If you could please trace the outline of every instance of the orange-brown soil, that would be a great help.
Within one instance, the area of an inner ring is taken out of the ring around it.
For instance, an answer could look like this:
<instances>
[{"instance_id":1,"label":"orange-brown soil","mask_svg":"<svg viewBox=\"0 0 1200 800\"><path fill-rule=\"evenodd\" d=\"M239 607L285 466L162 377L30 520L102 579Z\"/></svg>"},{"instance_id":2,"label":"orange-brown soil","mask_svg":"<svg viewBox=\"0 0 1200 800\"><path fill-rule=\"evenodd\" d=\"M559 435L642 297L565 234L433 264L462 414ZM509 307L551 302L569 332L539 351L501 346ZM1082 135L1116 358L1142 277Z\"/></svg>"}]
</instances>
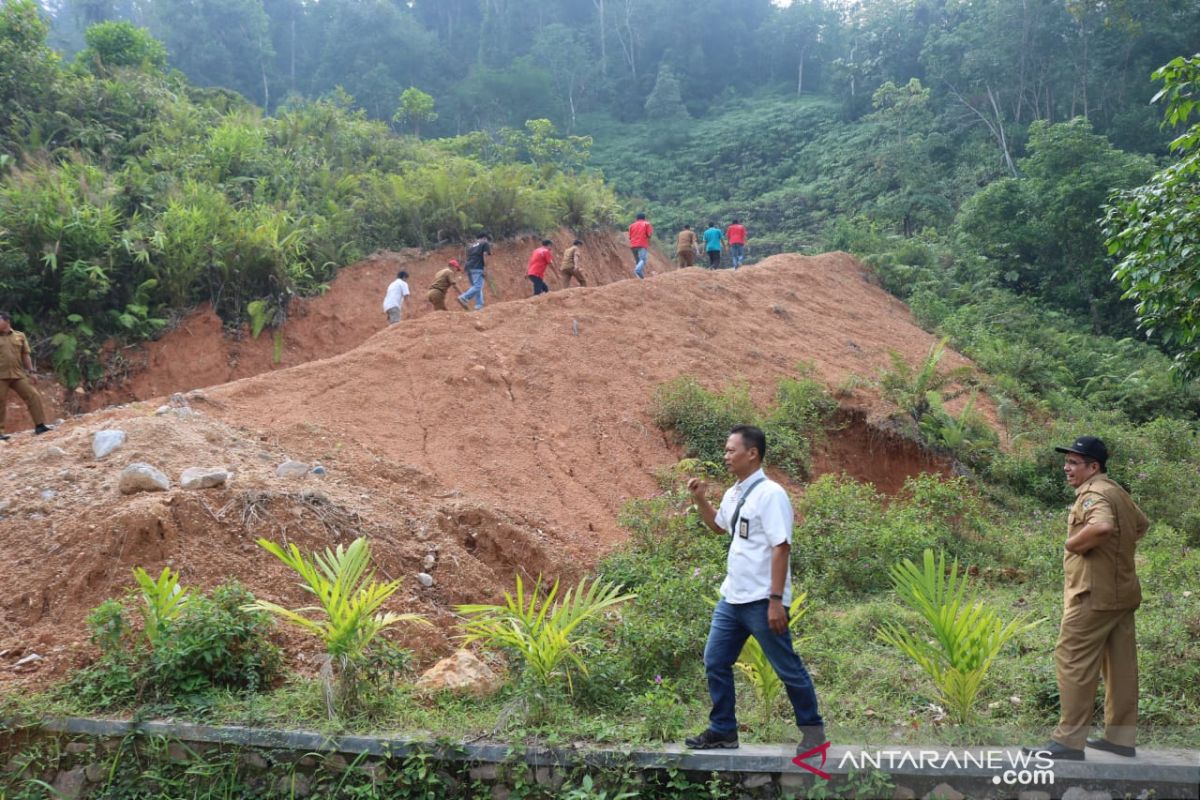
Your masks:
<instances>
[{"instance_id":1,"label":"orange-brown soil","mask_svg":"<svg viewBox=\"0 0 1200 800\"><path fill-rule=\"evenodd\" d=\"M651 422L651 398L658 385L679 375L694 375L712 389L743 380L760 403L804 360L831 388L876 373L892 348L916 364L936 341L917 326L904 305L876 286L859 262L842 252L813 257L781 255L740 271L668 270L649 280L617 280L630 266L627 252L609 239L613 268L606 285L493 304L480 313L417 313L390 329L383 326L378 299L397 262L381 259L356 266L290 322L283 369L272 370L251 341L232 369L219 363L226 344L207 328L188 349L186 327L150 347L165 358L134 379L130 395L187 388L182 377L203 374L205 384L260 373L194 393L191 415L154 415L161 398L74 417L45 437L19 436L0 448L5 465L0 485L0 574L9 588L0 603L0 681L42 681L90 658L84 622L87 610L130 585L130 567L179 569L186 584L207 587L235 576L259 596L293 606L305 600L286 571L252 544L256 536L292 540L307 550L347 541L358 531L370 536L381 575L405 579L395 607L427 613L438 625L409 635L408 643L429 657L450 648L451 604L495 598L517 572L577 577L624 537L616 516L626 501L656 493L655 473L679 459L679 449ZM879 402L862 391L846 402L845 421L817 460L818 472L843 471L894 492L911 473L946 470L944 465L870 424ZM131 461L149 461L175 481L187 466L223 466L236 472L227 488L122 496L116 489L117 472ZM90 455L90 435L103 427L120 427L130 435L126 445L99 463ZM282 480L273 471L286 456L324 465L328 475ZM493 264L492 277L516 297L525 271L515 247L508 268ZM28 651L46 657L34 675L3 669ZM432 553L434 586L426 590L413 578ZM427 281L407 260L419 308ZM289 634L292 654L313 649ZM445 253L428 257L427 274L444 262ZM948 351L944 367L969 363Z\"/></svg>"}]
</instances>

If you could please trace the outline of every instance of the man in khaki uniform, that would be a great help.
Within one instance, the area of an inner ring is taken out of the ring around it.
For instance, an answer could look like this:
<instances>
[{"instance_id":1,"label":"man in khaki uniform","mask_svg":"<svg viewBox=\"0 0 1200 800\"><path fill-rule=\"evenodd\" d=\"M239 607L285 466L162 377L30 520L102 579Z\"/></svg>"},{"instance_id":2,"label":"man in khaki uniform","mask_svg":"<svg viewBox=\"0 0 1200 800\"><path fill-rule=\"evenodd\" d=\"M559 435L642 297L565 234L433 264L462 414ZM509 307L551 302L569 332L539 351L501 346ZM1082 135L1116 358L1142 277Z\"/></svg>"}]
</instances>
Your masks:
<instances>
[{"instance_id":1,"label":"man in khaki uniform","mask_svg":"<svg viewBox=\"0 0 1200 800\"><path fill-rule=\"evenodd\" d=\"M1150 522L1124 489L1106 475L1107 449L1103 441L1093 436L1080 436L1071 446L1054 448L1066 456L1064 468L1068 483L1075 489L1076 499L1070 511L1064 557L1064 611L1055 656L1061 711L1060 721L1047 745L1024 749L1058 759L1084 760L1084 745L1128 757L1135 756L1138 691L1137 659L1134 616L1142 597L1134 561L1136 544L1146 532ZM1105 688L1105 731L1102 739L1086 740L1092 718L1097 680L1102 677Z\"/></svg>"},{"instance_id":2,"label":"man in khaki uniform","mask_svg":"<svg viewBox=\"0 0 1200 800\"><path fill-rule=\"evenodd\" d=\"M24 401L35 424L35 434L42 434L51 429L45 424L45 417L41 398L33 385L36 381L29 347L24 333L13 330L8 312L0 312L0 440L11 438L4 433L7 410L8 393L11 388Z\"/></svg>"},{"instance_id":3,"label":"man in khaki uniform","mask_svg":"<svg viewBox=\"0 0 1200 800\"><path fill-rule=\"evenodd\" d=\"M437 311L446 311L445 300L446 294L451 286L456 287L456 283L461 267L456 258L448 261L448 267L444 268L435 275L435 280L429 287L427 298Z\"/></svg>"},{"instance_id":4,"label":"man in khaki uniform","mask_svg":"<svg viewBox=\"0 0 1200 800\"><path fill-rule=\"evenodd\" d=\"M580 286L587 286L586 279L580 263L580 248L584 243L577 238L570 247L563 254L561 271L563 278L563 287L568 288L573 277Z\"/></svg>"},{"instance_id":5,"label":"man in khaki uniform","mask_svg":"<svg viewBox=\"0 0 1200 800\"><path fill-rule=\"evenodd\" d=\"M680 268L694 266L697 251L697 237L690 225L685 224L682 231L677 235L676 252L677 263Z\"/></svg>"}]
</instances>

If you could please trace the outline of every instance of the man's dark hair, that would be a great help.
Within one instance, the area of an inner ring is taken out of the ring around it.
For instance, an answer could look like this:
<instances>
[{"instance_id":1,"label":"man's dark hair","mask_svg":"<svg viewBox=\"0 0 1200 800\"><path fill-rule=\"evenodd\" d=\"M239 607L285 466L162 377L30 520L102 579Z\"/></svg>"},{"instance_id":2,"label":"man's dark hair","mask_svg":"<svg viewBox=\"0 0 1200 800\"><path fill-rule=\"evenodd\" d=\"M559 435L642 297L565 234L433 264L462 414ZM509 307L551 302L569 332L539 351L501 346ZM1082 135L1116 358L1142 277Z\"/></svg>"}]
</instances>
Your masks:
<instances>
[{"instance_id":1,"label":"man's dark hair","mask_svg":"<svg viewBox=\"0 0 1200 800\"><path fill-rule=\"evenodd\" d=\"M644 220L646 218L646 214L644 212L640 212L636 214L636 219L640 220Z\"/></svg>"},{"instance_id":2,"label":"man's dark hair","mask_svg":"<svg viewBox=\"0 0 1200 800\"><path fill-rule=\"evenodd\" d=\"M6 311L0 311L0 320L11 322L12 318L10 313Z\"/></svg>"},{"instance_id":3,"label":"man's dark hair","mask_svg":"<svg viewBox=\"0 0 1200 800\"><path fill-rule=\"evenodd\" d=\"M583 245L583 241L579 239L576 239L573 241L573 245L578 246L579 246Z\"/></svg>"},{"instance_id":4,"label":"man's dark hair","mask_svg":"<svg viewBox=\"0 0 1200 800\"><path fill-rule=\"evenodd\" d=\"M550 246L553 244L552 240L548 239L543 239L540 243L544 246Z\"/></svg>"},{"instance_id":5,"label":"man's dark hair","mask_svg":"<svg viewBox=\"0 0 1200 800\"><path fill-rule=\"evenodd\" d=\"M397 273L397 278L405 281L408 277L407 271L402 270Z\"/></svg>"},{"instance_id":6,"label":"man's dark hair","mask_svg":"<svg viewBox=\"0 0 1200 800\"><path fill-rule=\"evenodd\" d=\"M767 452L767 445L766 436L763 430L756 426L743 424L735 426L731 429L730 433L740 435L744 446L748 449L752 448L757 449L759 456L760 462L764 460Z\"/></svg>"},{"instance_id":7,"label":"man's dark hair","mask_svg":"<svg viewBox=\"0 0 1200 800\"><path fill-rule=\"evenodd\" d=\"M740 224L740 223L739 219L735 218L733 218L731 224Z\"/></svg>"},{"instance_id":8,"label":"man's dark hair","mask_svg":"<svg viewBox=\"0 0 1200 800\"><path fill-rule=\"evenodd\" d=\"M709 221L708 225L711 229L717 227L717 223L714 221Z\"/></svg>"},{"instance_id":9,"label":"man's dark hair","mask_svg":"<svg viewBox=\"0 0 1200 800\"><path fill-rule=\"evenodd\" d=\"M486 232L481 232L483 233L480 233L478 238L482 239L486 239L490 241L491 239L490 233Z\"/></svg>"},{"instance_id":10,"label":"man's dark hair","mask_svg":"<svg viewBox=\"0 0 1200 800\"><path fill-rule=\"evenodd\" d=\"M691 228L690 224L684 224L683 227L683 229L688 230L692 229Z\"/></svg>"}]
</instances>

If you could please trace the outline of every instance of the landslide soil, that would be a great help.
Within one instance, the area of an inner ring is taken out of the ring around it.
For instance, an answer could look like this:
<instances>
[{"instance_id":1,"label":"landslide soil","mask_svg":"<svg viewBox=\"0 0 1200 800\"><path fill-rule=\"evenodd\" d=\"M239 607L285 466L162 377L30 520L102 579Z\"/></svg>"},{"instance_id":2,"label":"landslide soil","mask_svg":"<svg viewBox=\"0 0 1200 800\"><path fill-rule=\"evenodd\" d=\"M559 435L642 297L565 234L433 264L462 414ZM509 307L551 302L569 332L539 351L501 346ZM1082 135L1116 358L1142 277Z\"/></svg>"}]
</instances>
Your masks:
<instances>
[{"instance_id":1,"label":"landslide soil","mask_svg":"<svg viewBox=\"0 0 1200 800\"><path fill-rule=\"evenodd\" d=\"M736 273L693 268L491 305L479 313L418 314L335 356L209 388L184 401L188 410L155 415L156 400L74 417L46 437L17 436L4 447L0 499L0 574L10 589L0 601L0 681L37 683L91 658L83 619L91 607L129 586L131 566L180 569L184 583L206 588L234 576L262 597L293 606L306 603L291 577L252 544L256 536L294 541L307 550L347 541L359 532L370 535L381 575L404 579L397 606L430 615L437 628L406 633L406 643L430 658L451 648L450 605L496 598L516 574L578 576L624 537L616 518L626 501L656 493L655 472L679 459L679 447L651 423L651 398L658 385L680 375L694 375L712 389L743 381L760 402L803 360L832 388L886 366L891 348L915 365L936 341L916 325L906 307L874 284L869 273L848 254L780 255ZM913 473L946 469L878 427L879 403L861 392L846 402L843 425L817 460L819 471L846 471L892 492ZM149 461L174 479L187 466L223 466L236 472L227 488L123 496L115 489L118 470L131 461ZM119 427L129 434L128 444L101 462L92 458L89 438L102 427ZM322 463L328 475L288 480L275 477L275 466L286 457ZM377 317L378 279L359 302L357 313ZM291 634L282 634L301 667L314 647ZM16 659L33 651L44 657L30 674L11 670ZM434 585L423 589L413 577L432 556ZM948 351L943 367L969 363Z\"/></svg>"}]
</instances>

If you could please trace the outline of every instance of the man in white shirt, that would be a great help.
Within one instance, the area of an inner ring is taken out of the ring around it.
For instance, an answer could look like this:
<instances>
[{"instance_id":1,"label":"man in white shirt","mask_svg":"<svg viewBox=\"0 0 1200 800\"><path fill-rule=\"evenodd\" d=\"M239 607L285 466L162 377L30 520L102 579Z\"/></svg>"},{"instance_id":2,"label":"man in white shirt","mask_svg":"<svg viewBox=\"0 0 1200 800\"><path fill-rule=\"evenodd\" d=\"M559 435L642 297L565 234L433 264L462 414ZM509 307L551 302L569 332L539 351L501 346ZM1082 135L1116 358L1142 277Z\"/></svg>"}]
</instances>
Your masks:
<instances>
[{"instance_id":1,"label":"man in white shirt","mask_svg":"<svg viewBox=\"0 0 1200 800\"><path fill-rule=\"evenodd\" d=\"M804 753L826 742L814 686L802 661L793 649L788 626L788 610L791 600L790 552L792 535L793 511L786 489L766 477L761 467L768 446L762 429L741 424L733 428L725 444L725 465L738 481L725 493L718 510L713 508L706 496L706 482L694 477L687 486L704 522L713 532L731 535L726 577L720 589L721 598L715 608L703 659L713 706L708 730L685 741L693 749L738 748L733 667L747 638L754 635L787 691L802 738L796 754Z\"/></svg>"},{"instance_id":2,"label":"man in white shirt","mask_svg":"<svg viewBox=\"0 0 1200 800\"><path fill-rule=\"evenodd\" d=\"M383 303L383 308L390 326L401 321L403 305L410 292L407 282L408 275L406 271L401 270L394 281L388 286Z\"/></svg>"}]
</instances>

